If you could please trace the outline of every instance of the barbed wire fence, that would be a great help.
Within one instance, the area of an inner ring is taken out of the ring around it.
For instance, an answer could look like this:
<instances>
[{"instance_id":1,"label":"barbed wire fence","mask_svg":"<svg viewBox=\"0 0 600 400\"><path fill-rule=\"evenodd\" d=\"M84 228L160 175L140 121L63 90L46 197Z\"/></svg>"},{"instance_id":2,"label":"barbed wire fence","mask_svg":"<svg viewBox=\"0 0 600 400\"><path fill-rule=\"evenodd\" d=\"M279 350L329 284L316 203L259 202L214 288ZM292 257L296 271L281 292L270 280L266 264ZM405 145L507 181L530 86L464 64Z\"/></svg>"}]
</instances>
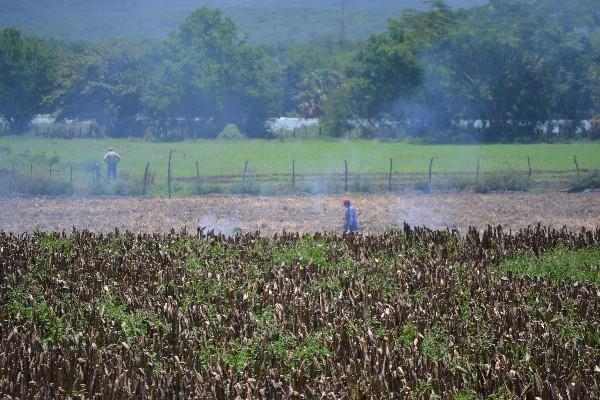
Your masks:
<instances>
[{"instance_id":1,"label":"barbed wire fence","mask_svg":"<svg viewBox=\"0 0 600 400\"><path fill-rule=\"evenodd\" d=\"M517 165L512 169L504 171L493 170L487 171L482 167L486 159L478 156L471 171L445 171L441 162L450 160L443 157L431 157L426 163L423 159L423 172L410 172L394 169L395 160L390 157L387 171L382 168L380 172L363 172L355 170L347 159L342 161L338 172L301 172L302 160L291 159L289 170L278 172L262 172L254 167L249 159L244 161L238 174L202 175L202 162L196 160L189 166L196 174L180 174L172 165L177 156L177 152L169 151L169 161L164 166L153 160L147 161L139 172L120 168L117 179L110 180L103 163L93 161L84 164L65 162L53 157L41 162L0 161L0 178L5 181L3 193L18 193L24 189L31 189L31 182L36 182L41 194L45 194L43 189L58 185L68 188L67 192L95 195L111 194L128 195L166 195L170 197L177 195L200 195L216 193L229 194L254 194L259 195L298 194L389 193L410 190L429 192L440 190L462 190L480 185L491 177L511 177L520 181L527 180L529 186L541 183L543 187L557 186L562 187L585 174L598 171L581 165L576 155L572 156L573 169L557 170L536 169L532 159L529 155L523 161L521 168ZM511 185L507 184L505 190L511 190ZM113 186L119 189L110 191Z\"/></svg>"}]
</instances>

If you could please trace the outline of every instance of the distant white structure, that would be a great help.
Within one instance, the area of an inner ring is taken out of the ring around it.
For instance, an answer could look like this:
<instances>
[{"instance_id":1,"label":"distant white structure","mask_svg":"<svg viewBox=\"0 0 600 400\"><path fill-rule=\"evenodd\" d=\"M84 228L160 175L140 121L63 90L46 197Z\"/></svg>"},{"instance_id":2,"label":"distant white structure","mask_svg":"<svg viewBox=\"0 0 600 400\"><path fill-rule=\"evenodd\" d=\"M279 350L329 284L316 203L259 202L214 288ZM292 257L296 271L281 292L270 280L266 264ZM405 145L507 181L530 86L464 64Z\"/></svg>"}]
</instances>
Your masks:
<instances>
[{"instance_id":1,"label":"distant white structure","mask_svg":"<svg viewBox=\"0 0 600 400\"><path fill-rule=\"evenodd\" d=\"M278 118L269 119L266 124L268 128L274 131L285 130L290 130L298 129L306 127L319 126L319 119L295 118L283 117Z\"/></svg>"},{"instance_id":2,"label":"distant white structure","mask_svg":"<svg viewBox=\"0 0 600 400\"><path fill-rule=\"evenodd\" d=\"M55 123L55 118L50 114L40 114L34 116L31 122L31 125L47 125Z\"/></svg>"}]
</instances>

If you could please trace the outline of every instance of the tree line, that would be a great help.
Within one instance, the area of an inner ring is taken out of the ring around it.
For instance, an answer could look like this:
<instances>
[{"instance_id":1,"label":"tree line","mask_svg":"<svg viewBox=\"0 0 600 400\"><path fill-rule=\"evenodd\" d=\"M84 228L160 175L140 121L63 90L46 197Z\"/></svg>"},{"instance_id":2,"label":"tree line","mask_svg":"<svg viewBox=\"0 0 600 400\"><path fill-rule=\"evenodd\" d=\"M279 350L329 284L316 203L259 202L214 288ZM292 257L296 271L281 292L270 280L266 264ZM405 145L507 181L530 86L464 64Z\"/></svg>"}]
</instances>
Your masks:
<instances>
[{"instance_id":1,"label":"tree line","mask_svg":"<svg viewBox=\"0 0 600 400\"><path fill-rule=\"evenodd\" d=\"M34 114L51 113L59 120L94 120L102 133L111 136L150 136L160 139L179 139L187 137L216 137L228 123L236 124L248 137L270 137L264 121L282 115L321 119L322 135L365 137L413 137L429 142L502 142L576 139L600 136L600 120L594 116L600 114L600 10L593 0L491 0L488 5L467 9L453 9L436 0L427 11L406 11L390 21L387 30L355 43L331 36L305 44L254 46L220 10L203 7L192 12L179 27L164 39L119 39L98 43L66 42L27 37L14 28L0 29L0 115L11 134L25 133ZM583 120L592 120L592 130L582 130ZM552 125L561 120L559 130Z\"/></svg>"}]
</instances>

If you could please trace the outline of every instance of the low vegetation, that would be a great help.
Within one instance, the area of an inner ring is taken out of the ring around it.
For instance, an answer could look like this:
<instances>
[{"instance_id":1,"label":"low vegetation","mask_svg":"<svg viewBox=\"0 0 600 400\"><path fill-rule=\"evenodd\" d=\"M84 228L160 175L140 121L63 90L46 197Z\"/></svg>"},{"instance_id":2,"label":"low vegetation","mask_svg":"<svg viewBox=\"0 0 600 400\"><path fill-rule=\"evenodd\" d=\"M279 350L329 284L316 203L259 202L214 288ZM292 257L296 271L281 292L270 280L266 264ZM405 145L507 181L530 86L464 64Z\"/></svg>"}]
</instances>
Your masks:
<instances>
[{"instance_id":1,"label":"low vegetation","mask_svg":"<svg viewBox=\"0 0 600 400\"><path fill-rule=\"evenodd\" d=\"M12 173L0 171L0 195L8 195L12 194L38 196L69 196L73 194L74 190L73 185L63 179L46 177L14 175Z\"/></svg>"},{"instance_id":2,"label":"low vegetation","mask_svg":"<svg viewBox=\"0 0 600 400\"><path fill-rule=\"evenodd\" d=\"M600 189L600 172L594 171L596 172L587 173L584 175L577 178L569 191L576 192L581 192L587 190L591 190Z\"/></svg>"},{"instance_id":3,"label":"low vegetation","mask_svg":"<svg viewBox=\"0 0 600 400\"><path fill-rule=\"evenodd\" d=\"M532 179L525 174L514 171L499 171L484 176L475 183L475 191L479 193L501 192L512 191L526 191L532 186Z\"/></svg>"},{"instance_id":4,"label":"low vegetation","mask_svg":"<svg viewBox=\"0 0 600 400\"><path fill-rule=\"evenodd\" d=\"M526 253L505 261L501 263L500 268L501 272L511 272L520 275L534 278L539 277L553 280L559 282L576 283L574 282L587 283L592 283L600 286L600 248L596 248L584 250L573 251L563 248L557 248L539 256L530 253Z\"/></svg>"},{"instance_id":5,"label":"low vegetation","mask_svg":"<svg viewBox=\"0 0 600 400\"><path fill-rule=\"evenodd\" d=\"M542 188L556 190L572 187L578 180L572 154L576 154L581 171L584 188L593 188L592 184L598 180L600 143L582 143L547 145L495 145L475 146L421 145L398 142L327 140L203 140L168 143L126 139L75 139L69 140L11 137L0 138L0 176L15 175L48 177L51 163L53 180L70 182L70 172L73 168L73 194L139 194L142 190L142 179L146 163L150 163L147 195L164 196L167 192L167 168L169 151L173 149L172 170L174 196L216 193L280 194L303 193L345 193L344 161L348 162L348 188L350 193L380 193L389 191L390 158L393 162L391 192L410 190L429 191L428 170L431 157L435 158L432 168L432 191L510 191ZM119 179L115 184L106 182L106 167L102 158L108 147L115 147L122 157L118 167ZM93 170L96 163L100 163L100 183L95 183ZM528 179L528 156L534 165L532 177ZM246 160L248 162L246 183L241 183ZM292 163L296 174L295 185L292 189ZM478 157L480 161L480 177L476 176Z\"/></svg>"},{"instance_id":6,"label":"low vegetation","mask_svg":"<svg viewBox=\"0 0 600 400\"><path fill-rule=\"evenodd\" d=\"M159 235L125 233L95 234L88 232L18 235L0 233L0 255L4 264L0 278L0 393L13 398L35 398L46 394L53 398L157 397L174 392L185 398L300 398L328 392L327 398L501 399L512 398L594 398L598 393L600 302L598 298L598 267L600 230L573 233L537 227L511 234L489 227L483 234L471 229L464 237L455 232L405 228L379 236L313 234L304 236L285 233L270 238L238 232L232 238L204 232Z\"/></svg>"}]
</instances>

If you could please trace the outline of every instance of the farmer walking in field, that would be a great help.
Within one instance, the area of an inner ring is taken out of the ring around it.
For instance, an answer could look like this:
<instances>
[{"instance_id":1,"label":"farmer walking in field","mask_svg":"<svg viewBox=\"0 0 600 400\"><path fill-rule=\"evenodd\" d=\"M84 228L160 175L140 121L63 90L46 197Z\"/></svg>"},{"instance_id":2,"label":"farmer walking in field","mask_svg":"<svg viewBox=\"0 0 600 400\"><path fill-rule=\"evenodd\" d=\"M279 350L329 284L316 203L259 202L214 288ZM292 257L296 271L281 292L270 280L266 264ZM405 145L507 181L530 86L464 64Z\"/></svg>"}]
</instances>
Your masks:
<instances>
[{"instance_id":1,"label":"farmer walking in field","mask_svg":"<svg viewBox=\"0 0 600 400\"><path fill-rule=\"evenodd\" d=\"M108 179L116 179L117 175L117 165L120 160L119 154L111 147L105 155L103 160L107 163L108 173Z\"/></svg>"},{"instance_id":2,"label":"farmer walking in field","mask_svg":"<svg viewBox=\"0 0 600 400\"><path fill-rule=\"evenodd\" d=\"M345 208L344 227L344 232L354 232L359 231L360 227L356 211L352 205L349 199L344 199L343 204Z\"/></svg>"}]
</instances>

